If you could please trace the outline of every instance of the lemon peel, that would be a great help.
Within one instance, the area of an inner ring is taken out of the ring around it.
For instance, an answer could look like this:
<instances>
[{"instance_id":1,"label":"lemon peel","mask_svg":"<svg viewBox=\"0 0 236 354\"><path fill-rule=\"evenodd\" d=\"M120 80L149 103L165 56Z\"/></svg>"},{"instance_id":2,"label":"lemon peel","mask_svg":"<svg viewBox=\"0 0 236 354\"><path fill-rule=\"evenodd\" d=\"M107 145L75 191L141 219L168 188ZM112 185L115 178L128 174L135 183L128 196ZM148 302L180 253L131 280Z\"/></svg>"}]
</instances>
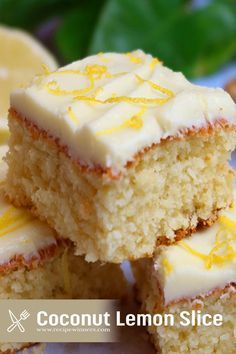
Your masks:
<instances>
[{"instance_id":1,"label":"lemon peel","mask_svg":"<svg viewBox=\"0 0 236 354\"><path fill-rule=\"evenodd\" d=\"M178 244L184 248L188 252L204 261L205 267L206 269L210 269L214 265L221 265L227 262L229 262L236 258L236 250L231 243L232 242L236 241L236 222L225 215L221 215L218 220L220 227L218 231L215 236L215 241L214 245L211 250L208 254L204 254L194 249L185 242L181 240Z\"/></svg>"},{"instance_id":2,"label":"lemon peel","mask_svg":"<svg viewBox=\"0 0 236 354\"><path fill-rule=\"evenodd\" d=\"M104 100L97 99L95 96L86 96L81 95L74 97L75 100L82 101L86 101L94 103L106 104L111 103L119 103L124 102L134 104L143 104L147 105L151 104L161 104L165 103L170 99L169 97L165 98L154 98L138 97L118 96L114 97L110 97Z\"/></svg>"},{"instance_id":3,"label":"lemon peel","mask_svg":"<svg viewBox=\"0 0 236 354\"><path fill-rule=\"evenodd\" d=\"M124 54L129 58L129 59L132 63L137 64L141 64L143 61L143 59L138 56L137 56L130 52Z\"/></svg>"},{"instance_id":4,"label":"lemon peel","mask_svg":"<svg viewBox=\"0 0 236 354\"><path fill-rule=\"evenodd\" d=\"M205 259L206 261L208 256L196 250L195 250L185 242L183 241L179 241L181 242L177 243L190 253L205 261Z\"/></svg>"},{"instance_id":5,"label":"lemon peel","mask_svg":"<svg viewBox=\"0 0 236 354\"><path fill-rule=\"evenodd\" d=\"M52 73L49 68L45 63L42 64L43 74L46 75L50 75Z\"/></svg>"},{"instance_id":6,"label":"lemon peel","mask_svg":"<svg viewBox=\"0 0 236 354\"><path fill-rule=\"evenodd\" d=\"M46 88L48 92L57 96L66 95L70 95L74 96L87 93L93 89L94 87L94 82L90 77L89 79L90 83L89 86L86 87L81 89L71 90L64 90L60 88L60 87L55 80L51 81L50 81L46 84Z\"/></svg>"},{"instance_id":7,"label":"lemon peel","mask_svg":"<svg viewBox=\"0 0 236 354\"><path fill-rule=\"evenodd\" d=\"M146 80L136 74L135 76L139 82L144 83L146 82L149 85L154 89L166 95L166 97L150 98L144 97L140 97L118 96L114 96L114 94L110 97L107 98L103 100L99 99L96 98L95 95L89 96L79 95L73 98L76 100L85 101L86 101L94 103L106 104L113 103L119 103L123 102L137 104L161 104L165 103L174 96L174 93L170 90L155 83L149 80Z\"/></svg>"},{"instance_id":8,"label":"lemon peel","mask_svg":"<svg viewBox=\"0 0 236 354\"><path fill-rule=\"evenodd\" d=\"M78 124L79 122L79 121L75 113L72 108L73 107L68 107L67 112L68 110L68 115L71 120L72 121L74 122L72 123Z\"/></svg>"},{"instance_id":9,"label":"lemon peel","mask_svg":"<svg viewBox=\"0 0 236 354\"><path fill-rule=\"evenodd\" d=\"M159 91L164 94L165 94L170 98L172 98L174 95L173 91L170 90L157 84L150 80L143 79L143 78L136 74L137 75L135 75L138 81L142 83L146 83L154 89Z\"/></svg>"},{"instance_id":10,"label":"lemon peel","mask_svg":"<svg viewBox=\"0 0 236 354\"><path fill-rule=\"evenodd\" d=\"M1 231L0 233L0 237L2 237L8 235L8 234L18 230L19 229L23 227L28 224L28 223L32 221L32 219L28 218L24 218L26 219L20 220L22 221L17 224L9 228L4 231Z\"/></svg>"},{"instance_id":11,"label":"lemon peel","mask_svg":"<svg viewBox=\"0 0 236 354\"><path fill-rule=\"evenodd\" d=\"M162 260L162 264L164 268L164 270L166 275L170 275L173 271L173 266L169 261L167 258L165 258Z\"/></svg>"},{"instance_id":12,"label":"lemon peel","mask_svg":"<svg viewBox=\"0 0 236 354\"><path fill-rule=\"evenodd\" d=\"M228 228L232 228L236 230L236 221L231 220L231 219L224 215L220 215L222 216L219 216L219 222L223 225Z\"/></svg>"},{"instance_id":13,"label":"lemon peel","mask_svg":"<svg viewBox=\"0 0 236 354\"><path fill-rule=\"evenodd\" d=\"M34 219L28 214L27 214L23 211L17 209L13 207L9 207L0 217L0 237L4 236L10 233L15 231L20 228L24 226L28 223Z\"/></svg>"},{"instance_id":14,"label":"lemon peel","mask_svg":"<svg viewBox=\"0 0 236 354\"><path fill-rule=\"evenodd\" d=\"M18 219L21 215L21 213L17 212L17 210L13 207L8 207L0 217L0 229L8 227L13 222L18 220Z\"/></svg>"},{"instance_id":15,"label":"lemon peel","mask_svg":"<svg viewBox=\"0 0 236 354\"><path fill-rule=\"evenodd\" d=\"M91 77L94 79L98 79L102 77L103 75L108 74L108 70L106 66L105 65L93 64L87 64L85 68L85 70L75 70L71 69L67 70L62 70L52 71L50 72L45 65L43 65L45 72L46 75L52 75L50 74L57 75L78 75Z\"/></svg>"},{"instance_id":16,"label":"lemon peel","mask_svg":"<svg viewBox=\"0 0 236 354\"><path fill-rule=\"evenodd\" d=\"M73 74L86 76L90 82L89 86L81 89L73 90L62 90L55 80L49 81L46 85L46 89L52 94L60 96L61 95L73 95L75 100L86 101L92 103L97 103L104 104L125 102L135 104L161 104L165 103L174 96L174 93L170 90L159 85L149 80L145 80L138 75L135 75L139 82L144 83L148 83L153 89L157 90L167 96L165 97L152 98L142 97L116 96L109 97L105 100L97 99L95 94L89 96L83 95L93 90L95 85L94 81L102 78L103 77L107 78L118 77L127 74L127 72L122 72L114 74L110 74L106 66L98 64L87 64L84 71L78 70L63 70L54 72L55 75ZM126 53L130 60L134 62L138 63L143 60L137 57L130 53ZM49 73L48 69L44 66L46 75L50 74ZM154 58L153 64L159 62L157 58Z\"/></svg>"},{"instance_id":17,"label":"lemon peel","mask_svg":"<svg viewBox=\"0 0 236 354\"><path fill-rule=\"evenodd\" d=\"M157 64L162 64L162 60L161 62L158 58L153 58L150 63L149 66L150 69L153 70Z\"/></svg>"},{"instance_id":18,"label":"lemon peel","mask_svg":"<svg viewBox=\"0 0 236 354\"><path fill-rule=\"evenodd\" d=\"M110 75L106 66L97 64L87 64L84 71L78 70L64 70L52 72L48 72L47 68L45 68L46 72L46 75L54 74L55 75L71 75L69 74L76 75L80 75L85 76L89 80L89 84L87 87L79 89L73 90L67 90L60 88L59 84L54 80L50 81L45 85L48 92L55 95L59 96L64 95L71 95L73 96L82 95L89 92L94 89L95 84L94 83L95 80L100 80L103 76L110 77Z\"/></svg>"},{"instance_id":19,"label":"lemon peel","mask_svg":"<svg viewBox=\"0 0 236 354\"><path fill-rule=\"evenodd\" d=\"M101 61L106 62L104 63L111 61L107 58L106 58L103 52L99 52L101 53L98 53L98 56Z\"/></svg>"},{"instance_id":20,"label":"lemon peel","mask_svg":"<svg viewBox=\"0 0 236 354\"><path fill-rule=\"evenodd\" d=\"M145 112L146 111L146 107L142 107L140 111L138 113L134 115L130 118L124 121L121 125L105 129L96 133L96 135L100 136L102 135L111 134L117 132L126 128L138 129L142 128L143 124L142 116Z\"/></svg>"}]
</instances>

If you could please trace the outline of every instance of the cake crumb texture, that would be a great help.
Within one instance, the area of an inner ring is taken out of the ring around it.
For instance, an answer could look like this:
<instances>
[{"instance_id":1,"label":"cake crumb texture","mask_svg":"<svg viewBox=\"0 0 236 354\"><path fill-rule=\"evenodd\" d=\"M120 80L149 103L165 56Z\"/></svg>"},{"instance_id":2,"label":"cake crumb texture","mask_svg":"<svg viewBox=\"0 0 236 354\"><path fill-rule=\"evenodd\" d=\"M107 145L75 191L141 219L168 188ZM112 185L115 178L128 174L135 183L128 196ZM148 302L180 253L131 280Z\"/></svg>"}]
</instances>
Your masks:
<instances>
[{"instance_id":1,"label":"cake crumb texture","mask_svg":"<svg viewBox=\"0 0 236 354\"><path fill-rule=\"evenodd\" d=\"M44 134L36 129L37 136L23 120L10 116L9 123L11 132L10 149L7 158L9 169L6 187L6 193L11 202L17 206L27 206L39 217L55 229L59 235L69 237L76 245L78 255L85 254L87 261L102 261L121 262L126 259L135 259L152 255L159 237L165 236L173 242L178 230L196 227L199 221L211 219L217 210L227 207L232 201L232 193L234 173L228 164L230 153L235 147L235 131L217 128L210 133L189 135L183 139L168 141L148 151L134 164L126 169L125 174L115 180L106 175L83 169L80 165L65 155L52 140L46 139Z\"/></svg>"},{"instance_id":2,"label":"cake crumb texture","mask_svg":"<svg viewBox=\"0 0 236 354\"><path fill-rule=\"evenodd\" d=\"M57 255L52 259L47 259L38 266L37 261L29 267L25 266L14 270L10 269L0 273L0 299L95 299L120 299L126 296L127 284L125 278L121 269L115 264L88 263L81 257L74 256L72 247L69 249L65 248L58 251ZM2 343L0 345L0 353L8 354L12 354L25 347L29 347L30 343Z\"/></svg>"},{"instance_id":3,"label":"cake crumb texture","mask_svg":"<svg viewBox=\"0 0 236 354\"><path fill-rule=\"evenodd\" d=\"M175 326L147 327L158 353L167 354L223 354L236 352L236 340L235 336L236 320L236 288L235 284L228 285L223 289L217 289L208 294L198 296L191 299L184 299L168 305L164 306L162 292L161 294L160 286L155 278L150 279L150 271L151 261L147 260L139 260L132 265L136 281L137 298L141 303L141 312L146 312L153 315L158 313L163 315L169 313L174 315L175 319ZM223 315L223 322L222 326L181 326L179 322L180 314L183 311L191 312L193 310L201 310L201 314L208 314L213 315L219 313Z\"/></svg>"}]
</instances>

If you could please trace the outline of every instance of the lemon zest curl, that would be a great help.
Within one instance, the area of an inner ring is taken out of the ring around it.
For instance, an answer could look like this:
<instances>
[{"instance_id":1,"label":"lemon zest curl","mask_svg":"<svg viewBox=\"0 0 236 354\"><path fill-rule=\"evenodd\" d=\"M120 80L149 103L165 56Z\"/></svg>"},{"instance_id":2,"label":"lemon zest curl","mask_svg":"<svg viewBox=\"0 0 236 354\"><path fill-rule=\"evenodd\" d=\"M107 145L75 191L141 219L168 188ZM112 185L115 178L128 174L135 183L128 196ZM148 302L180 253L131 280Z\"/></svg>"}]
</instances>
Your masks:
<instances>
[{"instance_id":1,"label":"lemon zest curl","mask_svg":"<svg viewBox=\"0 0 236 354\"><path fill-rule=\"evenodd\" d=\"M218 231L215 236L215 243L211 250L208 254L204 254L194 249L185 242L181 240L178 244L184 248L188 252L204 261L205 267L207 269L211 269L213 265L222 265L227 262L229 262L236 258L236 250L231 243L236 241L236 222L225 215L221 215L218 220L220 227Z\"/></svg>"},{"instance_id":2,"label":"lemon zest curl","mask_svg":"<svg viewBox=\"0 0 236 354\"><path fill-rule=\"evenodd\" d=\"M100 136L102 135L111 134L117 132L126 128L139 129L141 129L143 125L142 115L145 113L146 109L146 107L142 107L140 111L138 113L134 115L130 118L124 121L121 125L105 129L96 133L96 135Z\"/></svg>"},{"instance_id":3,"label":"lemon zest curl","mask_svg":"<svg viewBox=\"0 0 236 354\"><path fill-rule=\"evenodd\" d=\"M68 111L69 118L76 124L80 123L79 122L77 117L72 108L73 107L68 107L67 111Z\"/></svg>"}]
</instances>

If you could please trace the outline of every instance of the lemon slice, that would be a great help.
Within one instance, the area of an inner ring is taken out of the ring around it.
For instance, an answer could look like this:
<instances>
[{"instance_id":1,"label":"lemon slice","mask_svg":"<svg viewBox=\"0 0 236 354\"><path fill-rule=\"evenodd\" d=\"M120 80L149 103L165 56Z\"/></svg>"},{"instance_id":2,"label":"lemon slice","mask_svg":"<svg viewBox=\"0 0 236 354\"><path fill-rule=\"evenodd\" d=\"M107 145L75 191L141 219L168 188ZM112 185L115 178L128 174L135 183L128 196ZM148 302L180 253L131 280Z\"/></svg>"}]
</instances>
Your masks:
<instances>
[{"instance_id":1,"label":"lemon slice","mask_svg":"<svg viewBox=\"0 0 236 354\"><path fill-rule=\"evenodd\" d=\"M42 64L45 64L51 70L57 69L57 63L51 54L38 42L28 34L22 31L2 26L0 26L0 144L4 143L8 135L8 131L6 119L9 106L9 95L12 90L25 84L31 80L36 74L41 74L43 71Z\"/></svg>"}]
</instances>

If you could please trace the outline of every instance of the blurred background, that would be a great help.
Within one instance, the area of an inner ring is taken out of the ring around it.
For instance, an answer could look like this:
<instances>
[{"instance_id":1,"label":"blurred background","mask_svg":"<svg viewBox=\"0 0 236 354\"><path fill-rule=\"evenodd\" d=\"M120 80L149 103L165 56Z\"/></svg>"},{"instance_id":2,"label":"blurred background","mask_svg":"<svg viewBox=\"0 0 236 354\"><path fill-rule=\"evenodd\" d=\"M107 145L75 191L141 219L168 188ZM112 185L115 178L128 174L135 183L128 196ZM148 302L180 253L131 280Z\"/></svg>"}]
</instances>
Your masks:
<instances>
[{"instance_id":1,"label":"blurred background","mask_svg":"<svg viewBox=\"0 0 236 354\"><path fill-rule=\"evenodd\" d=\"M187 0L40 0L0 0L0 24L21 28L30 32L37 37L54 53L60 64L64 64L94 53L104 51L129 51L139 48L156 56L173 69L183 71L190 79L213 73L227 63L235 58L236 50L236 0L191 1Z\"/></svg>"},{"instance_id":2,"label":"blurred background","mask_svg":"<svg viewBox=\"0 0 236 354\"><path fill-rule=\"evenodd\" d=\"M139 48L157 57L173 70L182 71L191 81L208 86L224 86L236 101L236 0L0 0L0 144L5 142L8 135L7 122L6 118L9 105L9 94L15 88L28 83L35 75L43 73L43 63L52 71L60 66L94 53L110 51L128 52Z\"/></svg>"}]
</instances>

